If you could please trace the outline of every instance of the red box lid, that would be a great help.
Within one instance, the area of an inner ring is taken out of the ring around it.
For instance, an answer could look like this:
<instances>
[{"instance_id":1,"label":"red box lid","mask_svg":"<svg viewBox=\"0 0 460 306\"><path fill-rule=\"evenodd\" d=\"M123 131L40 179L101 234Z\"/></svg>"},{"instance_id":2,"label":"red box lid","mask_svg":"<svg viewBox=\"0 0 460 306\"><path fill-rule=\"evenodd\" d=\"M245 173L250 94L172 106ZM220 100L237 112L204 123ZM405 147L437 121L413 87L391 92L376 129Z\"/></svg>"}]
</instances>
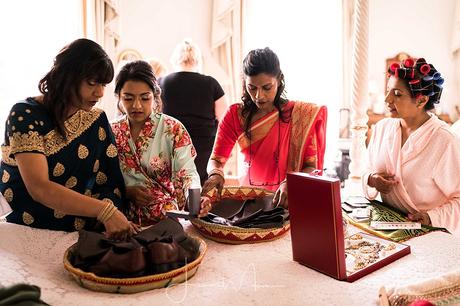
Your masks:
<instances>
[{"instance_id":1,"label":"red box lid","mask_svg":"<svg viewBox=\"0 0 460 306\"><path fill-rule=\"evenodd\" d=\"M290 216L293 259L302 264L338 279L346 279L346 272L344 246L344 237L340 193L340 183L339 179L311 175L304 173L287 173L288 195L288 203Z\"/></svg>"},{"instance_id":2,"label":"red box lid","mask_svg":"<svg viewBox=\"0 0 460 306\"><path fill-rule=\"evenodd\" d=\"M356 271L347 272L345 258L345 243L340 194L340 183L338 179L295 172L287 174L288 193L288 203L290 216L293 259L302 264L337 279L352 282L392 262L405 255L410 254L410 247L403 244L395 243L396 247L395 251L368 266ZM359 233L369 240L387 244L391 242L363 233Z\"/></svg>"}]
</instances>

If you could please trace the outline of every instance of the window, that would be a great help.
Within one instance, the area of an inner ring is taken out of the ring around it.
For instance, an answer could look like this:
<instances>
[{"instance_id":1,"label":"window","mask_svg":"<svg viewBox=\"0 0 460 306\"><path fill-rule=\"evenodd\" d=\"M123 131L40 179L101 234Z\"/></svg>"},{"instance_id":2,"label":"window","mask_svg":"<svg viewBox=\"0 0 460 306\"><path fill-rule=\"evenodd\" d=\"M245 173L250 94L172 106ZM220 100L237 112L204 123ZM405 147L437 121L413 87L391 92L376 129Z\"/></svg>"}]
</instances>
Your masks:
<instances>
[{"instance_id":1,"label":"window","mask_svg":"<svg viewBox=\"0 0 460 306\"><path fill-rule=\"evenodd\" d=\"M342 104L342 2L338 0L332 1L304 1L286 0L281 3L277 0L252 0L246 2L245 13L243 24L243 58L250 49L269 47L279 56L281 67L285 76L287 97L292 100L300 100L328 106L327 139L325 165L330 164L337 149L339 125L339 110Z\"/></svg>"},{"instance_id":2,"label":"window","mask_svg":"<svg viewBox=\"0 0 460 306\"><path fill-rule=\"evenodd\" d=\"M0 28L2 35L2 43L0 47L0 137L3 144L5 121L13 104L27 97L39 95L38 82L51 67L53 62L53 58L63 46L82 36L81 0L46 0L38 1L16 0L1 2L0 7Z\"/></svg>"}]
</instances>

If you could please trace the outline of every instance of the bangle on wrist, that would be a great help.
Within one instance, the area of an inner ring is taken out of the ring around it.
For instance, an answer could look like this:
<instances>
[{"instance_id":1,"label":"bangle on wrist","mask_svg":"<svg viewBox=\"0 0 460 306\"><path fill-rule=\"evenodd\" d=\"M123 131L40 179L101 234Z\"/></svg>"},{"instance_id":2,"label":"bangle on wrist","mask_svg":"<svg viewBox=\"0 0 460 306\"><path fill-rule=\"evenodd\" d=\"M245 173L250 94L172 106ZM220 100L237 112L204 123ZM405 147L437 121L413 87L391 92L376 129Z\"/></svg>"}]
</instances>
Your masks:
<instances>
[{"instance_id":1,"label":"bangle on wrist","mask_svg":"<svg viewBox=\"0 0 460 306\"><path fill-rule=\"evenodd\" d=\"M107 222L113 215L117 209L117 208L110 199L103 199L104 202L106 202L106 204L101 210L97 216L97 220L103 223Z\"/></svg>"},{"instance_id":2,"label":"bangle on wrist","mask_svg":"<svg viewBox=\"0 0 460 306\"><path fill-rule=\"evenodd\" d=\"M287 183L287 179L283 179L285 180L281 181L279 185L283 185L281 184Z\"/></svg>"},{"instance_id":3,"label":"bangle on wrist","mask_svg":"<svg viewBox=\"0 0 460 306\"><path fill-rule=\"evenodd\" d=\"M211 177L213 175L218 175L222 177L223 178L224 178L224 174L223 170L218 168L216 168L212 169L208 174L208 177Z\"/></svg>"}]
</instances>

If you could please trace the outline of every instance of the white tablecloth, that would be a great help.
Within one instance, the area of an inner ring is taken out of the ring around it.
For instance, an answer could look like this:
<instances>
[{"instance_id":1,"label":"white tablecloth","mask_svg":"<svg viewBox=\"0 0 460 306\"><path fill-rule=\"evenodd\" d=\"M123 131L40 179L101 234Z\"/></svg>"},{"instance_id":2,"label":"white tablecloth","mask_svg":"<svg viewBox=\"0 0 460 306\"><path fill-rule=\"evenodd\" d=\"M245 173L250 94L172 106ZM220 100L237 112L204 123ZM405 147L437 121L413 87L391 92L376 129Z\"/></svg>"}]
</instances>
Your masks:
<instances>
[{"instance_id":1,"label":"white tablecloth","mask_svg":"<svg viewBox=\"0 0 460 306\"><path fill-rule=\"evenodd\" d=\"M405 242L411 246L412 253L353 283L339 281L303 266L293 261L289 234L276 241L252 245L226 245L207 240L208 251L196 275L187 282L170 288L160 289L129 295L98 293L80 287L63 267L62 260L64 251L77 240L77 233L68 233L34 229L13 224L0 223L0 285L7 286L20 282L24 282L38 285L42 290L42 299L52 305L167 305L171 304L204 305L227 304L262 305L376 305L378 300L378 291L381 286L403 286L435 277L453 270L460 264L460 238L445 233L435 232ZM192 234L195 230L187 223L186 230Z\"/></svg>"}]
</instances>

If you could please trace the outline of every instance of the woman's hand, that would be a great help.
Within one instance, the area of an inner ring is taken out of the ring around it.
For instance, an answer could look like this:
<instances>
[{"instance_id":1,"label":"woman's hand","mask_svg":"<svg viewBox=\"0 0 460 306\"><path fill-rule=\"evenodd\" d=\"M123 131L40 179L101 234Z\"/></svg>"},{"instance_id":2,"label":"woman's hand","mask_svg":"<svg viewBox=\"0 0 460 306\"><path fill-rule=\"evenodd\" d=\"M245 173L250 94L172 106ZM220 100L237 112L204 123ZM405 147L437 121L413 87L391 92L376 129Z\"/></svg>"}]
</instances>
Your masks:
<instances>
[{"instance_id":1,"label":"woman's hand","mask_svg":"<svg viewBox=\"0 0 460 306\"><path fill-rule=\"evenodd\" d=\"M276 207L280 206L285 208L287 209L288 208L287 189L287 182L285 181L283 181L275 193L275 195L273 199L273 203L275 206Z\"/></svg>"},{"instance_id":2,"label":"woman's hand","mask_svg":"<svg viewBox=\"0 0 460 306\"><path fill-rule=\"evenodd\" d=\"M117 240L125 240L135 233L135 228L122 212L117 209L113 214L104 224L106 231L105 233L107 237Z\"/></svg>"},{"instance_id":3,"label":"woman's hand","mask_svg":"<svg viewBox=\"0 0 460 306\"><path fill-rule=\"evenodd\" d=\"M408 214L408 219L411 221L415 222L419 222L423 225L426 225L431 226L431 220L427 212L418 212L413 214Z\"/></svg>"},{"instance_id":4,"label":"woman's hand","mask_svg":"<svg viewBox=\"0 0 460 306\"><path fill-rule=\"evenodd\" d=\"M368 185L371 187L375 188L380 192L384 194L391 192L395 185L399 184L399 182L395 179L395 175L394 174L382 173L374 173L369 176L368 181Z\"/></svg>"},{"instance_id":5,"label":"woman's hand","mask_svg":"<svg viewBox=\"0 0 460 306\"><path fill-rule=\"evenodd\" d=\"M201 199L200 206L201 208L198 217L203 217L207 215L212 208L212 204L210 198L206 196L202 196Z\"/></svg>"},{"instance_id":6,"label":"woman's hand","mask_svg":"<svg viewBox=\"0 0 460 306\"><path fill-rule=\"evenodd\" d=\"M217 188L217 199L220 200L222 191L225 181L224 177L218 174L214 174L210 176L209 176L205 183L204 183L201 194L205 195L211 190L214 188Z\"/></svg>"},{"instance_id":7,"label":"woman's hand","mask_svg":"<svg viewBox=\"0 0 460 306\"><path fill-rule=\"evenodd\" d=\"M126 189L126 197L137 207L143 207L151 203L152 199L153 200L149 193L147 188L143 186L127 186Z\"/></svg>"}]
</instances>

